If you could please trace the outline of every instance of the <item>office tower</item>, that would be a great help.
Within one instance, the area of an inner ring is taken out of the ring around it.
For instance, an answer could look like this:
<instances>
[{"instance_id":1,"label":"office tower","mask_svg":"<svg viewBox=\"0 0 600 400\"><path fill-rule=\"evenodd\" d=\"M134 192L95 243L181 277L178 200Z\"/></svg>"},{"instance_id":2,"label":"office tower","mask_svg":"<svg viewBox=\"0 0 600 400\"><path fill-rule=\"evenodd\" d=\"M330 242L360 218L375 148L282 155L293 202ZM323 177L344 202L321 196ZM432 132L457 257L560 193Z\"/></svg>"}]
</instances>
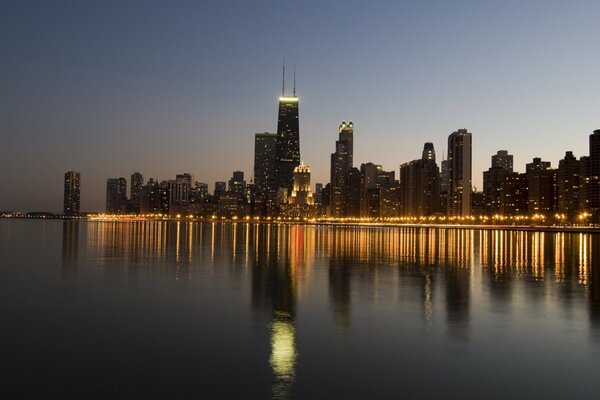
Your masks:
<instances>
[{"instance_id":1,"label":"office tower","mask_svg":"<svg viewBox=\"0 0 600 400\"><path fill-rule=\"evenodd\" d=\"M471 210L473 214L480 215L484 214L485 206L484 200L484 196L483 192L479 191L473 191L471 195L472 204L471 205Z\"/></svg>"},{"instance_id":2,"label":"office tower","mask_svg":"<svg viewBox=\"0 0 600 400\"><path fill-rule=\"evenodd\" d=\"M558 179L558 212L564 214L568 219L573 219L579 211L580 177L580 163L571 151L567 151L564 158L559 161L559 165L557 173Z\"/></svg>"},{"instance_id":3,"label":"office tower","mask_svg":"<svg viewBox=\"0 0 600 400\"><path fill-rule=\"evenodd\" d=\"M278 185L276 174L277 169L276 160L277 134L266 133L255 133L254 171L254 183L256 187L254 196L255 208L254 212L263 215L268 215L275 214L276 210L276 197Z\"/></svg>"},{"instance_id":4,"label":"office tower","mask_svg":"<svg viewBox=\"0 0 600 400\"><path fill-rule=\"evenodd\" d=\"M176 176L176 180L169 180L170 202L170 206L185 206L189 203L192 184L193 179L190 174L181 174Z\"/></svg>"},{"instance_id":5,"label":"office tower","mask_svg":"<svg viewBox=\"0 0 600 400\"><path fill-rule=\"evenodd\" d=\"M229 181L229 192L234 193L239 199L243 199L246 186L246 182L244 179L244 171L233 171L232 177Z\"/></svg>"},{"instance_id":6,"label":"office tower","mask_svg":"<svg viewBox=\"0 0 600 400\"><path fill-rule=\"evenodd\" d=\"M288 199L288 204L296 205L298 206L313 205L314 201L311 190L310 183L310 168L302 163L294 169L293 180L293 188L291 194Z\"/></svg>"},{"instance_id":7,"label":"office tower","mask_svg":"<svg viewBox=\"0 0 600 400\"><path fill-rule=\"evenodd\" d=\"M145 214L156 214L161 213L160 190L160 186L158 181L154 178L150 178L147 183L142 189L140 193L139 206L140 204L140 213Z\"/></svg>"},{"instance_id":8,"label":"office tower","mask_svg":"<svg viewBox=\"0 0 600 400\"><path fill-rule=\"evenodd\" d=\"M400 166L400 205L399 214L405 216L428 216L440 211L440 175L439 170L435 161L435 151L432 143L425 143L422 155L422 159L405 163Z\"/></svg>"},{"instance_id":9,"label":"office tower","mask_svg":"<svg viewBox=\"0 0 600 400\"><path fill-rule=\"evenodd\" d=\"M127 185L126 179L122 177L118 178L111 178L107 179L106 192L106 212L109 213L117 214L125 212L125 210L127 199L126 195Z\"/></svg>"},{"instance_id":10,"label":"office tower","mask_svg":"<svg viewBox=\"0 0 600 400\"><path fill-rule=\"evenodd\" d=\"M130 188L130 199L135 202L139 202L140 198L140 194L144 185L143 179L143 175L139 172L136 172L131 175Z\"/></svg>"},{"instance_id":11,"label":"office tower","mask_svg":"<svg viewBox=\"0 0 600 400\"><path fill-rule=\"evenodd\" d=\"M507 175L501 184L500 207L500 213L506 215L524 215L528 214L528 182L527 173L518 173L514 172Z\"/></svg>"},{"instance_id":12,"label":"office tower","mask_svg":"<svg viewBox=\"0 0 600 400\"><path fill-rule=\"evenodd\" d=\"M491 214L498 213L500 209L501 186L503 181L509 174L513 172L513 156L508 154L507 150L499 150L496 155L492 155L491 160L491 166L488 170L483 172L483 190L484 212Z\"/></svg>"},{"instance_id":13,"label":"office tower","mask_svg":"<svg viewBox=\"0 0 600 400\"><path fill-rule=\"evenodd\" d=\"M491 167L497 167L512 171L513 169L513 155L508 154L508 150L498 150L496 155L492 155L491 160Z\"/></svg>"},{"instance_id":14,"label":"office tower","mask_svg":"<svg viewBox=\"0 0 600 400\"><path fill-rule=\"evenodd\" d=\"M387 171L379 170L377 176L377 187L379 191L379 217L397 217L399 210L399 197L398 199L399 186L398 182L395 178L395 171Z\"/></svg>"},{"instance_id":15,"label":"office tower","mask_svg":"<svg viewBox=\"0 0 600 400\"><path fill-rule=\"evenodd\" d=\"M79 215L80 211L80 173L72 171L67 171L64 176L64 190L63 213L68 216L75 216Z\"/></svg>"},{"instance_id":16,"label":"office tower","mask_svg":"<svg viewBox=\"0 0 600 400\"><path fill-rule=\"evenodd\" d=\"M543 161L539 158L534 158L532 163L526 164L526 168L528 187L528 212L531 214L542 214L548 216L548 213L553 213L556 209L555 203L557 199L556 171L551 168L551 162Z\"/></svg>"},{"instance_id":17,"label":"office tower","mask_svg":"<svg viewBox=\"0 0 600 400\"><path fill-rule=\"evenodd\" d=\"M315 184L315 188L314 197L313 195L315 205L321 206L322 204L322 198L323 184L321 183L317 183Z\"/></svg>"},{"instance_id":18,"label":"office tower","mask_svg":"<svg viewBox=\"0 0 600 400\"><path fill-rule=\"evenodd\" d=\"M222 194L226 193L226 182L222 181L216 181L213 196L214 201L218 203L219 200Z\"/></svg>"},{"instance_id":19,"label":"office tower","mask_svg":"<svg viewBox=\"0 0 600 400\"><path fill-rule=\"evenodd\" d=\"M348 173L353 166L353 124L351 121L347 124L343 120L338 129L340 139L336 141L336 148L335 152L331 154L331 174L330 178L331 186L330 204L331 202L330 212L333 217L341 217L347 214L346 206L347 204L347 193L348 189L347 184Z\"/></svg>"},{"instance_id":20,"label":"office tower","mask_svg":"<svg viewBox=\"0 0 600 400\"><path fill-rule=\"evenodd\" d=\"M440 210L443 214L447 214L448 194L448 160L445 159L441 161L440 168Z\"/></svg>"},{"instance_id":21,"label":"office tower","mask_svg":"<svg viewBox=\"0 0 600 400\"><path fill-rule=\"evenodd\" d=\"M197 191L200 198L200 199L204 201L205 200L209 197L208 184L200 182L197 182L196 185Z\"/></svg>"},{"instance_id":22,"label":"office tower","mask_svg":"<svg viewBox=\"0 0 600 400\"><path fill-rule=\"evenodd\" d=\"M448 195L447 214L450 216L469 216L471 212L472 169L472 135L465 129L459 129L448 136Z\"/></svg>"},{"instance_id":23,"label":"office tower","mask_svg":"<svg viewBox=\"0 0 600 400\"><path fill-rule=\"evenodd\" d=\"M378 172L382 170L382 166L370 163L361 164L360 170L361 176L360 201L360 211L361 217L374 218L379 217L379 189L377 185L377 180Z\"/></svg>"},{"instance_id":24,"label":"office tower","mask_svg":"<svg viewBox=\"0 0 600 400\"><path fill-rule=\"evenodd\" d=\"M426 141L422 154L422 160L429 160L435 162L436 160L434 147L433 143L427 142Z\"/></svg>"},{"instance_id":25,"label":"office tower","mask_svg":"<svg viewBox=\"0 0 600 400\"><path fill-rule=\"evenodd\" d=\"M279 98L279 104L277 134L276 149L276 167L277 185L278 189L282 188L286 188L288 192L292 190L293 182L293 174L295 167L300 164L299 125L299 112L298 108L299 100L296 94L294 76L294 87L292 96L285 96L285 86L282 87L282 97ZM285 82L285 66L284 68L284 84Z\"/></svg>"},{"instance_id":26,"label":"office tower","mask_svg":"<svg viewBox=\"0 0 600 400\"><path fill-rule=\"evenodd\" d=\"M160 211L162 214L166 214L170 212L170 201L171 203L170 188L169 181L161 181L159 188L159 193Z\"/></svg>"},{"instance_id":27,"label":"office tower","mask_svg":"<svg viewBox=\"0 0 600 400\"><path fill-rule=\"evenodd\" d=\"M360 217L361 213L360 211L361 199L361 173L359 169L354 167L348 172L347 179L347 187L346 212L346 216L351 217Z\"/></svg>"},{"instance_id":28,"label":"office tower","mask_svg":"<svg viewBox=\"0 0 600 400\"><path fill-rule=\"evenodd\" d=\"M594 131L589 137L589 194L589 199L588 203L589 211L592 213L594 221L598 221L600 218L600 129Z\"/></svg>"},{"instance_id":29,"label":"office tower","mask_svg":"<svg viewBox=\"0 0 600 400\"><path fill-rule=\"evenodd\" d=\"M579 212L589 212L590 210L589 206L591 179L589 169L590 162L588 156L582 156L579 160L579 175L580 179L579 200Z\"/></svg>"}]
</instances>

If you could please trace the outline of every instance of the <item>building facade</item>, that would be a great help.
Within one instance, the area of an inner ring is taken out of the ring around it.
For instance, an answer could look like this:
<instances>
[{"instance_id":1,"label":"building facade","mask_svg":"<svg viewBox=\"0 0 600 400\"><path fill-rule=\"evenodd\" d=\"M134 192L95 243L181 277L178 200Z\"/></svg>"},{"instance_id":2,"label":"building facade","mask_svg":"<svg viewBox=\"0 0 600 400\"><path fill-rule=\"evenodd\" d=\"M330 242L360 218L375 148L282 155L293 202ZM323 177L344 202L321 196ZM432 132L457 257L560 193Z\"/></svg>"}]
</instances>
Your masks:
<instances>
[{"instance_id":1,"label":"building facade","mask_svg":"<svg viewBox=\"0 0 600 400\"><path fill-rule=\"evenodd\" d=\"M67 171L64 176L64 190L63 209L63 213L68 216L78 216L80 213L80 173L73 171Z\"/></svg>"},{"instance_id":2,"label":"building facade","mask_svg":"<svg viewBox=\"0 0 600 400\"><path fill-rule=\"evenodd\" d=\"M459 217L470 216L471 212L472 171L472 135L465 129L459 129L448 136L448 189L447 212L448 216L457 216Z\"/></svg>"}]
</instances>

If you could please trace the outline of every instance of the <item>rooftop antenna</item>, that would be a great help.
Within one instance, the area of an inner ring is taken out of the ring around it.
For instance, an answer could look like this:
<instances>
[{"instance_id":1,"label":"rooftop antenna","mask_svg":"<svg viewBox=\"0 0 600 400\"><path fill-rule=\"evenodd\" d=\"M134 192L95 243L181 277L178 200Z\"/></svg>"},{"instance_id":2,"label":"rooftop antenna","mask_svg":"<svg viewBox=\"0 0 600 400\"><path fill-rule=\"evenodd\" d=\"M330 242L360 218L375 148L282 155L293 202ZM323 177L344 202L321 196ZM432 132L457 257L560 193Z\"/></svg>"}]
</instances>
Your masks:
<instances>
[{"instance_id":1,"label":"rooftop antenna","mask_svg":"<svg viewBox=\"0 0 600 400\"><path fill-rule=\"evenodd\" d=\"M282 88L282 97L286 96L285 95L285 58L283 58L283 71Z\"/></svg>"},{"instance_id":2,"label":"rooftop antenna","mask_svg":"<svg viewBox=\"0 0 600 400\"><path fill-rule=\"evenodd\" d=\"M293 97L296 97L296 65L294 62L293 73Z\"/></svg>"}]
</instances>

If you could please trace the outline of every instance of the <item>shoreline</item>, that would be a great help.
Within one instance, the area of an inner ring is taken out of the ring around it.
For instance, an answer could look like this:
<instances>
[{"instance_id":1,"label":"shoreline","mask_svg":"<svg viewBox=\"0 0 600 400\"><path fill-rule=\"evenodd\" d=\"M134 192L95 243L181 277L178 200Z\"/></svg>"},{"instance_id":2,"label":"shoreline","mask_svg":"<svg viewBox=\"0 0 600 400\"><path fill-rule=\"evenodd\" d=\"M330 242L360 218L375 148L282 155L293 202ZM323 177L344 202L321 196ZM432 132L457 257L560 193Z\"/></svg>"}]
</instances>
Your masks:
<instances>
[{"instance_id":1,"label":"shoreline","mask_svg":"<svg viewBox=\"0 0 600 400\"><path fill-rule=\"evenodd\" d=\"M296 220L292 221L274 220L239 219L240 220L223 219L173 218L145 218L141 217L121 218L95 218L54 216L56 217L0 217L0 220L55 220L72 221L95 222L140 222L145 221L168 222L185 222L208 223L235 224L239 223L258 224L301 225L326 226L337 227L368 227L409 228L442 229L481 230L492 231L496 230L507 231L538 232L561 233L577 233L600 234L600 226L587 226L529 225L515 225L475 224L458 224L426 223L422 224L408 223L387 222L383 221L379 222L354 222L348 221L342 222L311 220Z\"/></svg>"}]
</instances>

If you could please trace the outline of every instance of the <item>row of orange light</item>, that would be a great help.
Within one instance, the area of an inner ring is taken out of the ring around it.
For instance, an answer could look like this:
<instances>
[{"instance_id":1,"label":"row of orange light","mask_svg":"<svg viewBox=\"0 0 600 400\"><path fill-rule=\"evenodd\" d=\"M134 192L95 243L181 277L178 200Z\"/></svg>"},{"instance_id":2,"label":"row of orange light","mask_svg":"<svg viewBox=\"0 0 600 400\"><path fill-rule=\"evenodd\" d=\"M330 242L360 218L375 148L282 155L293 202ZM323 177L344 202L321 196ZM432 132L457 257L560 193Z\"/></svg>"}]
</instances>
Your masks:
<instances>
[{"instance_id":1,"label":"row of orange light","mask_svg":"<svg viewBox=\"0 0 600 400\"><path fill-rule=\"evenodd\" d=\"M542 214L508 216L500 214L496 214L492 216L440 216L427 216L412 217L408 216L400 217L378 217L374 218L362 217L324 217L320 218L310 217L290 217L280 216L276 217L244 216L233 216L229 218L222 216L212 215L208 219L214 221L220 220L225 221L229 220L234 221L257 221L280 222L311 222L340 223L446 223L486 223L491 220L492 222L505 221L524 221L531 220L535 222L545 222L546 216ZM148 219L161 220L204 220L207 218L201 217L197 217L191 214L187 215L178 214L174 217L171 217L167 214L142 214L138 215L116 214L96 214L87 216L89 220L144 220ZM577 218L581 221L584 221L592 215L588 213L580 213ZM565 214L555 214L554 216L558 221L563 222L568 218Z\"/></svg>"}]
</instances>

